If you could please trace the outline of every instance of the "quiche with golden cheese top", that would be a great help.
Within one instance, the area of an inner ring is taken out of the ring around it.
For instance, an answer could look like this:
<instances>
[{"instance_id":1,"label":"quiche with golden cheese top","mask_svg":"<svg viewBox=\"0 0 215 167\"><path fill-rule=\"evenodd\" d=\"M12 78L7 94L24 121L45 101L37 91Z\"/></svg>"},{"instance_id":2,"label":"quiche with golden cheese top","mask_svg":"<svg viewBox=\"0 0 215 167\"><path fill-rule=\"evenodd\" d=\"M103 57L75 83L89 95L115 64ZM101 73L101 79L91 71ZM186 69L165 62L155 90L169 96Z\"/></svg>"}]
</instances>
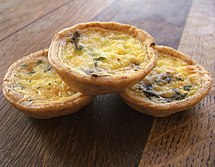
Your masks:
<instances>
[{"instance_id":1,"label":"quiche with golden cheese top","mask_svg":"<svg viewBox=\"0 0 215 167\"><path fill-rule=\"evenodd\" d=\"M81 93L74 90L62 81L62 80L56 72L48 62L48 50L42 50L22 58L14 63L9 69L4 79L3 84L3 90L4 96L8 99L10 103L30 117L39 118L50 118L64 115L72 113L80 109L88 104L92 100L92 96L85 95Z\"/></svg>"},{"instance_id":2,"label":"quiche with golden cheese top","mask_svg":"<svg viewBox=\"0 0 215 167\"><path fill-rule=\"evenodd\" d=\"M159 54L156 66L143 80L120 93L121 96L126 103L130 106L138 111L154 116L161 117L167 116L176 112L184 110L190 108L202 100L206 96L210 89L212 84L212 79L210 75L204 68L182 53L171 48L163 46L156 46L156 50L157 50Z\"/></svg>"},{"instance_id":3,"label":"quiche with golden cheese top","mask_svg":"<svg viewBox=\"0 0 215 167\"><path fill-rule=\"evenodd\" d=\"M157 57L157 52L153 49L154 41L150 35L144 31L133 26L111 22L90 22L75 25L75 26L62 30L55 35L49 49L49 61L64 81L76 90L88 94L102 94L121 91L126 88L142 80L150 71L155 65Z\"/></svg>"}]
</instances>

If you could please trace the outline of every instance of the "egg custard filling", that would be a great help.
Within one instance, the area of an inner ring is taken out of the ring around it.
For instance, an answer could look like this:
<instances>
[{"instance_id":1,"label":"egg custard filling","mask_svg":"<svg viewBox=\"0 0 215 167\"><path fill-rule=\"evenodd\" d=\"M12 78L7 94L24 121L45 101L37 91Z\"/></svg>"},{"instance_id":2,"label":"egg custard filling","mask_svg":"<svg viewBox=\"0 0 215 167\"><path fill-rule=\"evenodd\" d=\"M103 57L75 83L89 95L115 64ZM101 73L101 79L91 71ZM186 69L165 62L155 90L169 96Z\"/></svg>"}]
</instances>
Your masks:
<instances>
[{"instance_id":1,"label":"egg custard filling","mask_svg":"<svg viewBox=\"0 0 215 167\"><path fill-rule=\"evenodd\" d=\"M86 28L81 30L74 32L71 38L67 38L64 43L61 44L60 49L62 53L61 61L71 67L82 71L89 75L96 76L106 76L115 75L123 71L123 73L130 73L138 70L145 66L147 62L146 56L147 52L147 46L142 45L141 41L132 36L127 33L123 32L110 30L99 28Z\"/></svg>"},{"instance_id":2,"label":"egg custard filling","mask_svg":"<svg viewBox=\"0 0 215 167\"><path fill-rule=\"evenodd\" d=\"M17 70L13 70L10 80L13 89L18 92L24 96L23 101L23 103L26 103L30 105L35 104L47 104L51 102L53 103L56 102L63 102L69 100L73 95L77 93L73 90L67 85L65 84L52 67L49 65L47 57L43 56L39 57L36 57L33 59L24 62L19 65L16 69Z\"/></svg>"},{"instance_id":3,"label":"egg custard filling","mask_svg":"<svg viewBox=\"0 0 215 167\"><path fill-rule=\"evenodd\" d=\"M129 88L136 96L144 98L156 103L168 103L185 99L193 95L197 92L201 85L201 76L198 69L195 65L190 65L184 61L178 58L167 55L168 54L159 53L157 63L154 69L140 82L136 84Z\"/></svg>"}]
</instances>

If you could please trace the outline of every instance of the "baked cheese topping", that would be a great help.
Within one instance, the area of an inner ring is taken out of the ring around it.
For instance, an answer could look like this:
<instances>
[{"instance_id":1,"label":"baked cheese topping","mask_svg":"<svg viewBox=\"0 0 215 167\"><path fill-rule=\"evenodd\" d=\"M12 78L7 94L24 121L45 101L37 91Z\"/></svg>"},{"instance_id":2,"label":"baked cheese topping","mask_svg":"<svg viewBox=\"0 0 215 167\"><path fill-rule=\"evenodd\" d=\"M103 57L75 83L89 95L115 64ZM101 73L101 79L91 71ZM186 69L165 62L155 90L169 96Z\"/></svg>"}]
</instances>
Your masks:
<instances>
[{"instance_id":1,"label":"baked cheese topping","mask_svg":"<svg viewBox=\"0 0 215 167\"><path fill-rule=\"evenodd\" d=\"M172 57L164 54L159 53L158 60L155 68L140 82L136 84L130 88L136 95L142 97L147 98L152 101L158 103L166 103L170 102L184 99L195 94L198 90L201 85L201 77L198 69L194 65L190 65L181 59Z\"/></svg>"},{"instance_id":2,"label":"baked cheese topping","mask_svg":"<svg viewBox=\"0 0 215 167\"><path fill-rule=\"evenodd\" d=\"M71 38L66 39L67 42L61 45L62 57L62 61L71 67L84 71L88 74L97 75L112 75L116 74L121 71L128 72L131 70L136 71L143 67L146 58L147 50L146 46L142 45L141 41L126 33L117 31L112 31L103 29L93 28L88 28L78 31L74 32Z\"/></svg>"},{"instance_id":3,"label":"baked cheese topping","mask_svg":"<svg viewBox=\"0 0 215 167\"><path fill-rule=\"evenodd\" d=\"M37 57L35 58L27 61L20 64L20 65L17 69L12 72L11 80L12 88L16 91L25 96L24 97L23 103L32 104L37 104L41 103L44 104L52 102L62 102L71 99L71 95L72 97L76 92L63 82L56 72L51 67L48 62L47 57Z\"/></svg>"}]
</instances>

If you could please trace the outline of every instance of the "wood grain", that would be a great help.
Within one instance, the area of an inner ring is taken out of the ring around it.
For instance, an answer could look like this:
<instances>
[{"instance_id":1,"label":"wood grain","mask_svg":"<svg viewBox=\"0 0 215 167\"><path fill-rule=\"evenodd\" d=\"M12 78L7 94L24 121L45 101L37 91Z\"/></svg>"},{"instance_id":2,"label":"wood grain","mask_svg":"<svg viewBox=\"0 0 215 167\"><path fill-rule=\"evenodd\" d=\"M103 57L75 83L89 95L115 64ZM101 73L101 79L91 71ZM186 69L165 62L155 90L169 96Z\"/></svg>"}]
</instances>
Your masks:
<instances>
[{"instance_id":1,"label":"wood grain","mask_svg":"<svg viewBox=\"0 0 215 167\"><path fill-rule=\"evenodd\" d=\"M132 166L139 161L139 153L141 153L143 147L139 147L143 142L145 135L149 132L144 127L150 125L146 122L149 118L142 115L125 106L125 105L116 94L114 95L98 96L87 108L75 114L65 117L48 120L38 120L30 119L14 110L5 100L1 100L1 110L7 111L7 113L1 113L0 118L3 119L3 115L5 116L2 122L0 131L1 135L1 141L0 146L1 150L0 155L0 166L16 166L18 163L21 167L25 164L27 166L99 166L103 165L106 166ZM114 112L110 111L109 108L114 109Z\"/></svg>"},{"instance_id":2,"label":"wood grain","mask_svg":"<svg viewBox=\"0 0 215 167\"><path fill-rule=\"evenodd\" d=\"M141 114L135 111L122 102L116 94L110 94L102 96L97 96L95 100L88 106L79 112L69 116L48 120L38 120L30 119L15 109L3 98L2 91L0 92L0 166L85 166L137 166L141 155L153 121L152 117ZM32 52L48 47L51 39L54 34L61 29L75 24L75 23L93 20L112 21L117 21L132 24L150 31L159 43L167 44L173 47L177 47L181 36L188 11L192 1L177 1L165 0L157 5L158 1L136 0L131 1L113 0L104 1L100 0L87 1L83 0L67 2L68 3L48 12L40 17L34 16L35 21L24 24L16 31L12 33L0 42L1 51L0 54L0 83L10 64L16 60ZM13 4L7 1L8 5L13 9ZM178 10L184 5L184 10ZM168 28L164 28L165 24L168 24ZM168 34L173 33L174 37ZM5 23L0 22L0 26Z\"/></svg>"},{"instance_id":3,"label":"wood grain","mask_svg":"<svg viewBox=\"0 0 215 167\"><path fill-rule=\"evenodd\" d=\"M210 93L202 102L191 109L166 118L159 119L155 119L154 123L141 159L139 166L211 166L209 167L215 166L215 116L214 112L215 104L215 88L214 85ZM215 38L215 2L211 0L206 1L202 0L194 0L191 11L188 17L181 41L178 49L190 55L201 64L205 66L210 72L214 79L215 75L215 58L215 44L214 46Z\"/></svg>"},{"instance_id":4,"label":"wood grain","mask_svg":"<svg viewBox=\"0 0 215 167\"><path fill-rule=\"evenodd\" d=\"M0 25L0 41L1 41L27 26L33 22L58 9L70 2L69 0L62 1L62 0L54 0L54 4L52 0L43 1L45 0L24 1L22 0L10 1L6 0L2 2L1 1L0 12L0 23L4 23Z\"/></svg>"},{"instance_id":5,"label":"wood grain","mask_svg":"<svg viewBox=\"0 0 215 167\"><path fill-rule=\"evenodd\" d=\"M129 1L119 0L112 5L112 6L108 8L93 20L110 21L114 21L131 24L143 29L150 33L154 37L157 44L161 44L171 46L169 47L177 48L183 31L185 21L191 5L193 0L182 0L175 2L171 0L164 0L160 1L154 0L133 0ZM182 9L184 10L179 10Z\"/></svg>"}]
</instances>

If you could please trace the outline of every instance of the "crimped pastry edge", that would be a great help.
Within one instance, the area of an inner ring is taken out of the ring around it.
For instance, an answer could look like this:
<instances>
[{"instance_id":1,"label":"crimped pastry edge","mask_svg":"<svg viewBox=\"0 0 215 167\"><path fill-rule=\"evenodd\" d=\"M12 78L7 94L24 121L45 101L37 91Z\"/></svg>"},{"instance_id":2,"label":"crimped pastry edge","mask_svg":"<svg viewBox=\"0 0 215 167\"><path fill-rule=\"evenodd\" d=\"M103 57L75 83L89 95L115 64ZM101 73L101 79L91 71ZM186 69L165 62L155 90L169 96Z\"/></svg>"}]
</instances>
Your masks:
<instances>
[{"instance_id":1,"label":"crimped pastry edge","mask_svg":"<svg viewBox=\"0 0 215 167\"><path fill-rule=\"evenodd\" d=\"M78 92L69 100L62 102L56 102L48 104L41 104L32 106L28 106L20 103L20 101L23 97L23 95L13 89L11 84L10 83L10 78L12 74L12 71L16 69L17 66L24 62L34 58L39 57L47 56L48 54L48 49L44 49L31 54L18 60L11 65L3 80L3 94L5 97L14 107L22 112L28 116L31 117L39 119L45 119L62 116L73 113L79 110L84 107L89 103L90 103L94 96L89 96Z\"/></svg>"},{"instance_id":2,"label":"crimped pastry edge","mask_svg":"<svg viewBox=\"0 0 215 167\"><path fill-rule=\"evenodd\" d=\"M119 93L119 94L123 100L125 102L131 107L140 112L156 117L165 117L180 111L186 110L192 107L201 101L209 92L211 88L212 84L212 78L208 71L202 66L197 63L193 60L183 53L172 48L165 46L156 46L155 48L158 52L159 53L164 53L183 60L189 64L194 65L199 69L203 79L201 83L205 83L201 87L194 95L182 100L168 103L161 103L163 104L153 102L149 100L145 100L142 98L138 97L133 94L131 90L127 89Z\"/></svg>"},{"instance_id":3,"label":"crimped pastry edge","mask_svg":"<svg viewBox=\"0 0 215 167\"><path fill-rule=\"evenodd\" d=\"M121 91L132 85L133 85L143 79L152 69L155 65L157 60L157 52L153 48L154 44L154 40L146 31L142 30L130 25L113 22L90 22L84 23L77 24L72 27L64 29L57 33L52 40L51 44L49 48L49 54L48 56L50 64L52 65L63 80L69 85L75 89L73 90L79 91L86 94L103 94L116 92ZM148 46L148 57L150 62L145 66L145 68L136 72L132 75L122 75L118 76L93 77L82 72L63 63L59 59L60 55L58 54L60 39L71 36L72 32L89 27L94 27L125 32L136 37L140 40L146 45Z\"/></svg>"}]
</instances>

